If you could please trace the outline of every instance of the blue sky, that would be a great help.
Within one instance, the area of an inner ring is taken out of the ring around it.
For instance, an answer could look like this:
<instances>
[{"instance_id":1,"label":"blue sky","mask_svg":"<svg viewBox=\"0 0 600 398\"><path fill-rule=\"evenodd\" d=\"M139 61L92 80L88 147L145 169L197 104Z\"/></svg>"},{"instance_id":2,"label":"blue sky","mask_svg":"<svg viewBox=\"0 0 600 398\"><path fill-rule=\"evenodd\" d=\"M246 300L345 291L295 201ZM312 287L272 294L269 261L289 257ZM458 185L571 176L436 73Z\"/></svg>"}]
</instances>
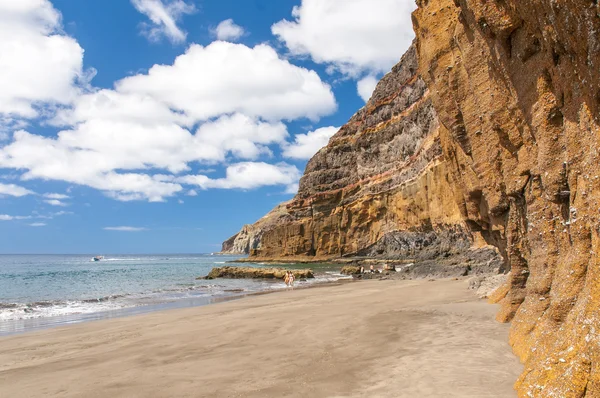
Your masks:
<instances>
[{"instance_id":1,"label":"blue sky","mask_svg":"<svg viewBox=\"0 0 600 398\"><path fill-rule=\"evenodd\" d=\"M0 67L0 200L0 253L191 253L219 251L221 242L239 230L243 224L254 222L278 203L292 198L307 161L367 100L377 80L397 62L412 40L410 13L415 3L410 0L117 0L95 1L49 0L0 0L0 53L4 54Z\"/></svg>"}]
</instances>

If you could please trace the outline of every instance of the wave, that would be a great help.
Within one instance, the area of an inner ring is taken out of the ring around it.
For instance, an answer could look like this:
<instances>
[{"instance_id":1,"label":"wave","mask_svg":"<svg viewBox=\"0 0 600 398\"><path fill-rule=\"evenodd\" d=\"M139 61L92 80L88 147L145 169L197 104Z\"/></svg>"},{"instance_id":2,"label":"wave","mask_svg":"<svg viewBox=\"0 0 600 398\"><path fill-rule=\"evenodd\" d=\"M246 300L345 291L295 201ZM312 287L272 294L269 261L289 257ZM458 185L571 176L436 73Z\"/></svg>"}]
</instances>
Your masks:
<instances>
[{"instance_id":1,"label":"wave","mask_svg":"<svg viewBox=\"0 0 600 398\"><path fill-rule=\"evenodd\" d=\"M0 302L0 321L21 320L52 317L95 313L169 302L184 298L197 297L206 297L228 295L243 293L247 289L219 284L208 284L198 285L186 284L175 287L159 289L137 294L117 294L94 298L74 300L39 301L27 303L20 303Z\"/></svg>"},{"instance_id":2,"label":"wave","mask_svg":"<svg viewBox=\"0 0 600 398\"><path fill-rule=\"evenodd\" d=\"M0 321L20 320L29 319L44 318L60 316L93 313L114 310L134 306L116 301L91 301L86 300L82 301L72 301L40 302L26 304L8 303L0 303Z\"/></svg>"},{"instance_id":3,"label":"wave","mask_svg":"<svg viewBox=\"0 0 600 398\"><path fill-rule=\"evenodd\" d=\"M278 290L287 288L282 281L246 280L227 281L223 280L200 284L190 283L185 283L170 287L156 289L142 293L114 294L96 298L85 298L74 300L38 301L28 303L0 302L0 321L10 321L96 313L171 302L183 299L207 297L221 297L242 295L254 292ZM333 272L319 274L313 279L295 281L298 286L315 284L352 278Z\"/></svg>"},{"instance_id":4,"label":"wave","mask_svg":"<svg viewBox=\"0 0 600 398\"><path fill-rule=\"evenodd\" d=\"M97 262L99 262L99 263L103 262L120 261L157 261L162 259L156 258L105 258Z\"/></svg>"}]
</instances>

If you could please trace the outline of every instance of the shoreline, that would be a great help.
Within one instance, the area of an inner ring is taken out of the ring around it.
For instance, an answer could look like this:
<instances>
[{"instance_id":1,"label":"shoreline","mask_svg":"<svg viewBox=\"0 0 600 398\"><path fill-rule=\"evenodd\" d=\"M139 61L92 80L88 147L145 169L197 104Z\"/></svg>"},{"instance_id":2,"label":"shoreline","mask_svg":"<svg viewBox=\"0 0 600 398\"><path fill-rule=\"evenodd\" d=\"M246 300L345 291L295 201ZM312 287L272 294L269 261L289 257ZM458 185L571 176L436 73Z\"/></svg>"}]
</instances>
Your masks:
<instances>
[{"instance_id":1,"label":"shoreline","mask_svg":"<svg viewBox=\"0 0 600 398\"><path fill-rule=\"evenodd\" d=\"M471 396L502 397L517 396L511 387L523 369L507 344L508 325L496 323L493 319L497 307L478 299L463 280L383 280L318 285L314 287L257 294L217 305L171 310L67 326L0 338L0 389L10 396L92 396L137 397L149 396L258 397L271 396L310 397L466 397Z\"/></svg>"},{"instance_id":2,"label":"shoreline","mask_svg":"<svg viewBox=\"0 0 600 398\"><path fill-rule=\"evenodd\" d=\"M290 290L310 289L349 283L354 283L359 281L345 277L337 280L295 285L293 288L286 288L256 291L222 296L180 298L173 301L151 304L128 307L118 309L86 313L54 316L15 320L8 320L0 322L0 338L42 331L57 328L91 322L99 322L119 318L126 318L155 313L159 312L210 306L249 297L272 294Z\"/></svg>"}]
</instances>

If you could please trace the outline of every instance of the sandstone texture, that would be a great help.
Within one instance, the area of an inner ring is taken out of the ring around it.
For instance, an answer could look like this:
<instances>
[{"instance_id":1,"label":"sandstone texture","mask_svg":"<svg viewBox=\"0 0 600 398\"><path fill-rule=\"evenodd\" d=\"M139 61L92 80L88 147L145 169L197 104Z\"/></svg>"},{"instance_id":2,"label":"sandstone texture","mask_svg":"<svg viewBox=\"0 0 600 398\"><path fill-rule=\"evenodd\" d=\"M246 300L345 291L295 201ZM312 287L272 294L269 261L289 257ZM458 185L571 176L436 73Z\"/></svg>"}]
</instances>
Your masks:
<instances>
[{"instance_id":1,"label":"sandstone texture","mask_svg":"<svg viewBox=\"0 0 600 398\"><path fill-rule=\"evenodd\" d=\"M254 253L260 249L263 232L275 225L287 222L291 219L286 210L287 202L277 206L270 212L262 218L253 224L244 225L242 230L225 241L222 245L221 253L226 254L247 254Z\"/></svg>"},{"instance_id":2,"label":"sandstone texture","mask_svg":"<svg viewBox=\"0 0 600 398\"><path fill-rule=\"evenodd\" d=\"M313 271L309 269L291 270L280 268L267 268L245 267L226 266L213 268L207 276L198 279L214 279L218 278L241 279L284 279L286 272L291 271L296 279L309 279L314 278Z\"/></svg>"},{"instance_id":3,"label":"sandstone texture","mask_svg":"<svg viewBox=\"0 0 600 398\"><path fill-rule=\"evenodd\" d=\"M399 274L447 276L481 270L511 271L502 287L482 293L501 304L498 320L512 322L510 343L526 367L516 386L520 397L600 397L600 158L600 6L597 0L417 0L418 8L412 16L417 40L401 61L378 85L371 99L308 164L296 197L279 210L279 220L261 229L260 243L251 245L252 258L378 259L399 261Z\"/></svg>"},{"instance_id":4,"label":"sandstone texture","mask_svg":"<svg viewBox=\"0 0 600 398\"><path fill-rule=\"evenodd\" d=\"M439 134L462 216L473 231L478 231L503 252L512 271L508 283L496 297L503 306L497 318L503 321L512 320L511 345L525 364L525 371L516 386L521 397L600 397L600 241L599 232L600 166L598 153L600 146L600 7L595 0L420 0L413 16L421 75L426 82L440 123Z\"/></svg>"},{"instance_id":5,"label":"sandstone texture","mask_svg":"<svg viewBox=\"0 0 600 398\"><path fill-rule=\"evenodd\" d=\"M356 275L361 273L361 266L355 265L349 265L342 267L342 268L340 272L343 275Z\"/></svg>"},{"instance_id":6,"label":"sandstone texture","mask_svg":"<svg viewBox=\"0 0 600 398\"><path fill-rule=\"evenodd\" d=\"M309 162L300 183L299 191L293 200L279 207L252 226L245 226L243 230L224 244L224 251L251 253L251 260L327 260L344 257L360 257L394 259L413 259L418 262L453 256L486 244L485 240L473 235L464 220L453 187L452 175L447 168L453 166L444 160L439 133L440 125L431 101L429 91L419 74L416 49L413 45L391 72L382 79L369 102L360 110L333 136L328 145L317 153Z\"/></svg>"}]
</instances>

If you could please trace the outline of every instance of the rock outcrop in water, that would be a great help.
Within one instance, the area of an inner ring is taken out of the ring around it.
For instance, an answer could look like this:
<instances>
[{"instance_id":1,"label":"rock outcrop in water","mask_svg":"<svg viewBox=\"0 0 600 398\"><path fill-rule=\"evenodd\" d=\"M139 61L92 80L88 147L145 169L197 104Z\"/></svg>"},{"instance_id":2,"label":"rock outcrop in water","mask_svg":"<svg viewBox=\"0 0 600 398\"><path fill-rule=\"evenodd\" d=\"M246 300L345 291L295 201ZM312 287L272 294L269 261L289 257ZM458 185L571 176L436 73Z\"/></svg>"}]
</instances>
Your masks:
<instances>
[{"instance_id":1,"label":"rock outcrop in water","mask_svg":"<svg viewBox=\"0 0 600 398\"><path fill-rule=\"evenodd\" d=\"M314 278L313 271L309 269L291 270L280 268L267 268L245 267L225 266L213 268L207 276L198 278L199 279L214 279L218 278L239 279L284 279L286 272L291 271L296 279L309 279Z\"/></svg>"},{"instance_id":2,"label":"rock outcrop in water","mask_svg":"<svg viewBox=\"0 0 600 398\"><path fill-rule=\"evenodd\" d=\"M448 162L462 215L472 230L485 231L504 252L512 270L509 285L505 288L499 320L512 320L511 344L525 364L525 371L517 384L519 395L525 397L600 397L600 206L600 6L596 0L435 0L420 0L414 16L421 73L428 85L433 103L441 123L440 134L444 155Z\"/></svg>"},{"instance_id":3,"label":"rock outcrop in water","mask_svg":"<svg viewBox=\"0 0 600 398\"><path fill-rule=\"evenodd\" d=\"M416 44L378 86L370 102L309 162L297 196L286 206L284 222L272 224L264 231L253 255L267 258L364 256L440 260L489 243L497 248L512 271L507 284L493 294L503 304L498 319L512 322L511 344L527 367L516 386L521 397L600 397L600 205L600 6L596 0L420 0L413 19L417 37Z\"/></svg>"}]
</instances>

